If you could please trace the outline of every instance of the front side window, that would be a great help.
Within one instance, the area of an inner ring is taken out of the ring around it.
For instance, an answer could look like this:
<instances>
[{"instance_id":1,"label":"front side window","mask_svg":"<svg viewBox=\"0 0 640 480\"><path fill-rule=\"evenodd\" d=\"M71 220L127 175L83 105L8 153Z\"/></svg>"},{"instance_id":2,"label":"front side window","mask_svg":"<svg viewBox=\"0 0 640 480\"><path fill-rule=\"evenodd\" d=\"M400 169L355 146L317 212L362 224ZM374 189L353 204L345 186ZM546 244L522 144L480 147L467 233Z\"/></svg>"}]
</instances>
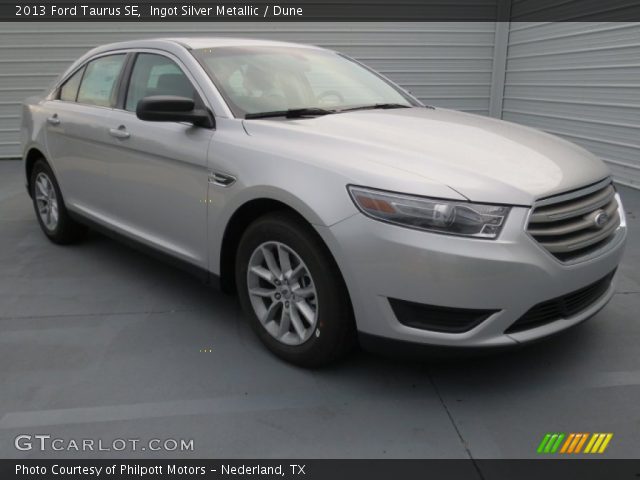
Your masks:
<instances>
[{"instance_id":1,"label":"front side window","mask_svg":"<svg viewBox=\"0 0 640 480\"><path fill-rule=\"evenodd\" d=\"M77 96L77 102L90 105L110 107L115 103L116 85L125 60L125 54L119 54L101 57L88 63Z\"/></svg>"},{"instance_id":2,"label":"front side window","mask_svg":"<svg viewBox=\"0 0 640 480\"><path fill-rule=\"evenodd\" d=\"M286 47L258 47L224 47L194 50L194 54L212 79L236 116L242 117L247 114L303 108L341 109L380 104L398 104L404 106L413 106L415 102L396 87L357 63L333 52L306 48Z\"/></svg>"},{"instance_id":3,"label":"front side window","mask_svg":"<svg viewBox=\"0 0 640 480\"><path fill-rule=\"evenodd\" d=\"M130 79L125 105L125 109L129 111L135 111L139 101L147 96L166 95L185 97L192 99L197 102L197 96L193 86L188 78L177 64L165 56L154 54L141 53L137 55Z\"/></svg>"},{"instance_id":4,"label":"front side window","mask_svg":"<svg viewBox=\"0 0 640 480\"><path fill-rule=\"evenodd\" d=\"M67 80L63 85L60 90L59 99L65 101L75 102L77 97L79 87L85 67L82 67Z\"/></svg>"}]
</instances>

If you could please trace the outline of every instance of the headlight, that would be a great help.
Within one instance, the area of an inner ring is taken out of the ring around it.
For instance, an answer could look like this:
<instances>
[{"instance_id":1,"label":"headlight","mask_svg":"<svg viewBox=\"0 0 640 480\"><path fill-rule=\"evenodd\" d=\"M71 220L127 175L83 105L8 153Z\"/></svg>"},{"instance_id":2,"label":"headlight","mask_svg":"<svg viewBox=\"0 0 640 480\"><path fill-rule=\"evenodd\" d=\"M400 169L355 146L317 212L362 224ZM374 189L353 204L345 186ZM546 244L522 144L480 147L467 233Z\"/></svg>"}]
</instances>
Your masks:
<instances>
[{"instance_id":1,"label":"headlight","mask_svg":"<svg viewBox=\"0 0 640 480\"><path fill-rule=\"evenodd\" d=\"M356 206L366 215L375 219L407 227L445 234L491 239L495 239L499 235L511 207L443 200L393 193L361 187L349 186L349 192Z\"/></svg>"}]
</instances>

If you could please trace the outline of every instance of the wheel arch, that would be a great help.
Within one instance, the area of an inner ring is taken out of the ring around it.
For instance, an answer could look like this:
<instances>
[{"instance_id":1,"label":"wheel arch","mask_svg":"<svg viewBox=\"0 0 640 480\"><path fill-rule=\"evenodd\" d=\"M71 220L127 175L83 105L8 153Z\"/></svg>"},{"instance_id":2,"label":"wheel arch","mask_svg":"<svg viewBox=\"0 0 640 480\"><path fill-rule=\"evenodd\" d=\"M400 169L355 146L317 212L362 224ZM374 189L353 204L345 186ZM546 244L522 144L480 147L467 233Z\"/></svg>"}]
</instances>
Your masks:
<instances>
[{"instance_id":1,"label":"wheel arch","mask_svg":"<svg viewBox=\"0 0 640 480\"><path fill-rule=\"evenodd\" d=\"M329 246L313 226L314 222L309 220L304 214L284 201L266 197L250 199L238 207L231 216L227 223L222 237L221 246L219 254L220 286L225 293L235 293L236 289L235 278L235 262L239 241L245 231L252 222L265 215L274 212L288 212L308 226L327 251L341 276L341 280L346 284L344 277L336 258Z\"/></svg>"}]
</instances>

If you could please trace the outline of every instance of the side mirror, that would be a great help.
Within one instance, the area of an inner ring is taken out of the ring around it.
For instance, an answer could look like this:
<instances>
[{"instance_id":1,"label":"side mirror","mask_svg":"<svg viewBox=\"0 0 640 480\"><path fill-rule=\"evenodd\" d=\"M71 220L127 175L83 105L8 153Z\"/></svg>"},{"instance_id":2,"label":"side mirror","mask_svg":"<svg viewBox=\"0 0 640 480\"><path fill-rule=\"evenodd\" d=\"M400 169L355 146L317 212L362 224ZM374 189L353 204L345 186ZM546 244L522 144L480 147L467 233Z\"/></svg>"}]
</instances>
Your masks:
<instances>
[{"instance_id":1,"label":"side mirror","mask_svg":"<svg viewBox=\"0 0 640 480\"><path fill-rule=\"evenodd\" d=\"M176 96L150 96L144 98L137 103L136 114L139 119L147 121L172 122L188 122L201 127L211 128L215 125L211 114L205 110L195 109L195 104L193 100L189 98Z\"/></svg>"}]
</instances>

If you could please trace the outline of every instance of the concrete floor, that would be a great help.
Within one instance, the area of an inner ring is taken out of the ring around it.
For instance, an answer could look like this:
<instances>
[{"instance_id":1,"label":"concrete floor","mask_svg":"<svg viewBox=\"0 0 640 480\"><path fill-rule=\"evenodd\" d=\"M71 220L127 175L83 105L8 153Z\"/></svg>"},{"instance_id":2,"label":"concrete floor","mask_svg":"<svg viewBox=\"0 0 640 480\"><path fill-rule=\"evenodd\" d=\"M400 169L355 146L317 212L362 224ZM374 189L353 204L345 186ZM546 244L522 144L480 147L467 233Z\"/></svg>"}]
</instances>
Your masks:
<instances>
[{"instance_id":1,"label":"concrete floor","mask_svg":"<svg viewBox=\"0 0 640 480\"><path fill-rule=\"evenodd\" d=\"M235 299L212 290L187 274L94 233L79 246L61 247L49 243L39 229L23 186L20 162L1 161L0 176L0 457L146 457L225 458L245 457L368 458L509 458L536 457L535 450L545 432L614 432L606 457L637 457L640 443L640 242L640 192L621 187L630 226L628 250L620 272L618 291L610 305L595 318L568 333L518 351L469 360L413 362L392 360L359 352L333 369L307 372L278 361L263 348L242 318ZM99 438L109 445L116 438L194 439L194 452L18 452L13 445L17 434L47 434L65 439Z\"/></svg>"}]
</instances>

